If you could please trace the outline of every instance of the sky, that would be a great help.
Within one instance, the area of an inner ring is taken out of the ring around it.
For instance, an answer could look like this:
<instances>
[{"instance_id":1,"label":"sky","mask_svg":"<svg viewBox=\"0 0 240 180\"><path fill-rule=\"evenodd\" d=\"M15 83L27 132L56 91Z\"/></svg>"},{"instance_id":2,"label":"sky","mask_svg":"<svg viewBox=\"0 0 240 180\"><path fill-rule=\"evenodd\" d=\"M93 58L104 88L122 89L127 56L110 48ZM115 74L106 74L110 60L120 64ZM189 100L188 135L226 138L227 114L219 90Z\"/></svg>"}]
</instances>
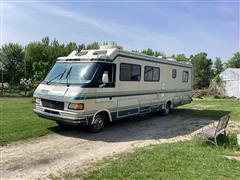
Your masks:
<instances>
[{"instance_id":1,"label":"sky","mask_svg":"<svg viewBox=\"0 0 240 180\"><path fill-rule=\"evenodd\" d=\"M187 55L196 54L200 52L206 52L213 61L218 56L225 62L231 58L235 52L239 51L240 43L239 32L240 26L239 17L240 1L234 1L158 1L103 1L79 1L75 0L57 1L34 1L18 0L12 1L1 0L1 45L10 42L19 43L23 45L33 41L38 41L47 35L51 39L56 38L61 43L75 42L79 44L83 43L85 44L97 41L101 43L113 41L122 46L127 50L140 50L149 48L163 52L168 56L183 53Z\"/></svg>"}]
</instances>

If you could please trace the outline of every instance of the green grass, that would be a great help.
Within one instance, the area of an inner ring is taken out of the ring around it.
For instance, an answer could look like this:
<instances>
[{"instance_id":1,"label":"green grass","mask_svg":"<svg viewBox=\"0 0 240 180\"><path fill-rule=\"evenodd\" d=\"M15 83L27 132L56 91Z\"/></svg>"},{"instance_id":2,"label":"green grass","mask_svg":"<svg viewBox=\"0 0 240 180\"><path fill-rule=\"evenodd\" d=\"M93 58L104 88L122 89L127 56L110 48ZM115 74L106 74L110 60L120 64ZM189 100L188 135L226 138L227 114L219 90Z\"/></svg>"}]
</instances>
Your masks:
<instances>
[{"instance_id":1,"label":"green grass","mask_svg":"<svg viewBox=\"0 0 240 180\"><path fill-rule=\"evenodd\" d=\"M234 99L219 99L209 98L205 98L203 99L194 99L192 103L177 108L174 113L185 114L185 115L203 117L207 117L215 119L219 119L222 116L230 112L231 120L240 121L240 100Z\"/></svg>"},{"instance_id":2,"label":"green grass","mask_svg":"<svg viewBox=\"0 0 240 180\"><path fill-rule=\"evenodd\" d=\"M0 128L1 132L0 141L0 145L4 145L11 142L25 139L30 138L41 136L51 132L50 127L56 126L56 123L52 121L40 118L35 114L32 111L34 107L34 103L32 102L32 98L0 98ZM209 98L205 99L196 99L190 104L183 106L181 106L175 110L174 114L180 114L192 116L207 117L218 119L223 115L230 112L232 120L240 120L240 101L235 99L214 99Z\"/></svg>"},{"instance_id":3,"label":"green grass","mask_svg":"<svg viewBox=\"0 0 240 180\"><path fill-rule=\"evenodd\" d=\"M64 174L63 178L66 179L113 179L184 179L224 179L239 179L240 175L240 161L226 159L223 155L231 153L235 150L221 147L217 148L211 145L203 145L197 140L192 141L182 142L171 144L162 144L141 148L132 153L121 154L114 158L108 158L97 164L95 168L86 172L80 171L80 172Z\"/></svg>"},{"instance_id":4,"label":"green grass","mask_svg":"<svg viewBox=\"0 0 240 180\"><path fill-rule=\"evenodd\" d=\"M49 128L57 125L54 121L44 120L33 113L33 109L35 104L32 102L32 98L0 98L0 124L1 128L0 145L4 145L11 142L28 138L31 138L41 136L46 134L51 131L47 128Z\"/></svg>"}]
</instances>

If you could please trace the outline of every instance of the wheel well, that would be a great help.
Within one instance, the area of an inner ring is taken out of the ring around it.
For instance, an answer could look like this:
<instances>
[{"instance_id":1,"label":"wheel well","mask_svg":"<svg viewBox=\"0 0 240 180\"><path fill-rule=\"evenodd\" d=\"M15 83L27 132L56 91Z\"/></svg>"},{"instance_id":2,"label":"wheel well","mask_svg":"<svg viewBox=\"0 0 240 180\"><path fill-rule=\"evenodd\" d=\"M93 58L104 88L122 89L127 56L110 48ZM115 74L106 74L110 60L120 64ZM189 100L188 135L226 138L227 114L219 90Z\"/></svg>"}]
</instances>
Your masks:
<instances>
[{"instance_id":1,"label":"wheel well","mask_svg":"<svg viewBox=\"0 0 240 180\"><path fill-rule=\"evenodd\" d=\"M103 111L97 112L94 117L98 114L101 114L105 116L106 120L106 122L111 122L111 120L109 112L108 112L104 110Z\"/></svg>"},{"instance_id":2,"label":"wheel well","mask_svg":"<svg viewBox=\"0 0 240 180\"><path fill-rule=\"evenodd\" d=\"M167 101L167 105L171 108L173 107L171 107L172 103L171 101Z\"/></svg>"}]
</instances>

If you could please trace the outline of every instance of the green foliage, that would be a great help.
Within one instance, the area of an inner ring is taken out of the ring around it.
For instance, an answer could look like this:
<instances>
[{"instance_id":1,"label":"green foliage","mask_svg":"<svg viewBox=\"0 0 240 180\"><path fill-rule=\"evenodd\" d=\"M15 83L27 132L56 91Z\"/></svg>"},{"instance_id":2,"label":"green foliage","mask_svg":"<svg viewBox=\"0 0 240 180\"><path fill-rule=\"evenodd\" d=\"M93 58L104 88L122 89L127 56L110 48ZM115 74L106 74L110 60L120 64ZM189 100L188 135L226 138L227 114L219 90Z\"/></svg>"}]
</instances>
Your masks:
<instances>
[{"instance_id":1,"label":"green foliage","mask_svg":"<svg viewBox=\"0 0 240 180\"><path fill-rule=\"evenodd\" d=\"M21 45L13 43L10 43L3 45L0 52L0 61L2 62L4 69L5 74L4 79L5 82L10 82L10 85L14 86L14 85L18 84L20 80L24 74L24 53L23 48Z\"/></svg>"},{"instance_id":2,"label":"green foliage","mask_svg":"<svg viewBox=\"0 0 240 180\"><path fill-rule=\"evenodd\" d=\"M152 49L148 48L149 49L144 49L141 53L151 56L155 56L156 57L161 56L165 57L164 53L157 51L153 51Z\"/></svg>"},{"instance_id":3,"label":"green foliage","mask_svg":"<svg viewBox=\"0 0 240 180\"><path fill-rule=\"evenodd\" d=\"M48 37L44 37L41 42L33 42L28 44L25 49L26 52L25 57L27 64L28 73L27 73L29 77L34 77L35 80L40 81L44 78L50 69L54 64L57 58L57 57L62 56L69 54L72 50L74 48L76 49L77 47L75 43L69 43L66 47L62 44L59 44L57 40L55 38L51 43Z\"/></svg>"},{"instance_id":4,"label":"green foliage","mask_svg":"<svg viewBox=\"0 0 240 180\"><path fill-rule=\"evenodd\" d=\"M141 52L143 53L150 56L154 56L154 51L152 49L148 48L149 49L145 49Z\"/></svg>"},{"instance_id":5,"label":"green foliage","mask_svg":"<svg viewBox=\"0 0 240 180\"><path fill-rule=\"evenodd\" d=\"M87 45L87 48L85 49L99 49L99 47L100 47L98 42L94 42L91 44Z\"/></svg>"},{"instance_id":6,"label":"green foliage","mask_svg":"<svg viewBox=\"0 0 240 180\"><path fill-rule=\"evenodd\" d=\"M207 58L207 53L202 52L202 53L197 54L191 58L191 62L193 66L193 77L194 75L193 82L193 88L197 89L207 87L209 86L211 78L212 78L213 73L211 69L212 65L212 60Z\"/></svg>"},{"instance_id":7,"label":"green foliage","mask_svg":"<svg viewBox=\"0 0 240 180\"><path fill-rule=\"evenodd\" d=\"M214 63L214 72L215 76L220 74L223 70L223 65L221 59L218 57L217 57Z\"/></svg>"},{"instance_id":8,"label":"green foliage","mask_svg":"<svg viewBox=\"0 0 240 180\"><path fill-rule=\"evenodd\" d=\"M17 87L21 78L31 79L34 84L33 88L41 81L42 81L56 61L57 58L61 56L65 56L69 54L74 50L93 49L99 49L99 42L94 42L88 45L82 44L77 44L74 42L70 42L67 44L60 44L56 39L50 40L49 37L45 37L40 41L32 42L26 45L25 48L18 44L10 43L2 46L0 50L0 60L4 66L4 82L9 82L11 86ZM184 54L172 55L177 61L182 62L190 61L193 65L194 79L193 88L203 88L208 87L211 78L219 74L223 69L223 65L220 58L216 58L214 65L214 76L213 76L213 72L211 69L212 63L211 59L208 59L206 53L199 53L194 56L192 55L188 59ZM235 53L233 58L226 63L226 67L236 68L240 68L240 52ZM159 56L166 57L164 53L147 48L142 51L142 53L152 56L158 57ZM24 61L26 61L26 78L24 73L25 67ZM110 44L116 44L114 41ZM104 42L103 44L109 44ZM138 52L137 50L134 52Z\"/></svg>"},{"instance_id":9,"label":"green foliage","mask_svg":"<svg viewBox=\"0 0 240 180\"><path fill-rule=\"evenodd\" d=\"M224 83L219 74L215 76L212 81L218 86L222 88L224 87Z\"/></svg>"},{"instance_id":10,"label":"green foliage","mask_svg":"<svg viewBox=\"0 0 240 180\"><path fill-rule=\"evenodd\" d=\"M229 68L240 68L240 52L236 52L232 58L226 63L226 67Z\"/></svg>"},{"instance_id":11,"label":"green foliage","mask_svg":"<svg viewBox=\"0 0 240 180\"><path fill-rule=\"evenodd\" d=\"M184 54L179 54L173 57L179 62L184 62L189 61L189 57L188 59Z\"/></svg>"}]
</instances>

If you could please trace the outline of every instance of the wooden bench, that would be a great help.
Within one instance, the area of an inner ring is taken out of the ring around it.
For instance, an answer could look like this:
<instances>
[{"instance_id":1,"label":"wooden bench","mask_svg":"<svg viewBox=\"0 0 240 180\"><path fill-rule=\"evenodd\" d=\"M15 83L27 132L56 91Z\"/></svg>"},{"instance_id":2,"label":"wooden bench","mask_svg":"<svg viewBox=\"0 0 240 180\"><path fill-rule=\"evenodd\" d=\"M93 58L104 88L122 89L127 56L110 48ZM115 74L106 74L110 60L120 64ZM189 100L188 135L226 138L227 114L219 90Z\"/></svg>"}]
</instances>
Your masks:
<instances>
[{"instance_id":1,"label":"wooden bench","mask_svg":"<svg viewBox=\"0 0 240 180\"><path fill-rule=\"evenodd\" d=\"M215 145L218 146L217 141L217 139L218 135L222 134L223 132L226 137L226 130L230 117L229 115L224 115L226 116L221 117L216 127L212 127L208 129L204 130L200 133L203 136L208 137L208 141L209 141Z\"/></svg>"}]
</instances>

